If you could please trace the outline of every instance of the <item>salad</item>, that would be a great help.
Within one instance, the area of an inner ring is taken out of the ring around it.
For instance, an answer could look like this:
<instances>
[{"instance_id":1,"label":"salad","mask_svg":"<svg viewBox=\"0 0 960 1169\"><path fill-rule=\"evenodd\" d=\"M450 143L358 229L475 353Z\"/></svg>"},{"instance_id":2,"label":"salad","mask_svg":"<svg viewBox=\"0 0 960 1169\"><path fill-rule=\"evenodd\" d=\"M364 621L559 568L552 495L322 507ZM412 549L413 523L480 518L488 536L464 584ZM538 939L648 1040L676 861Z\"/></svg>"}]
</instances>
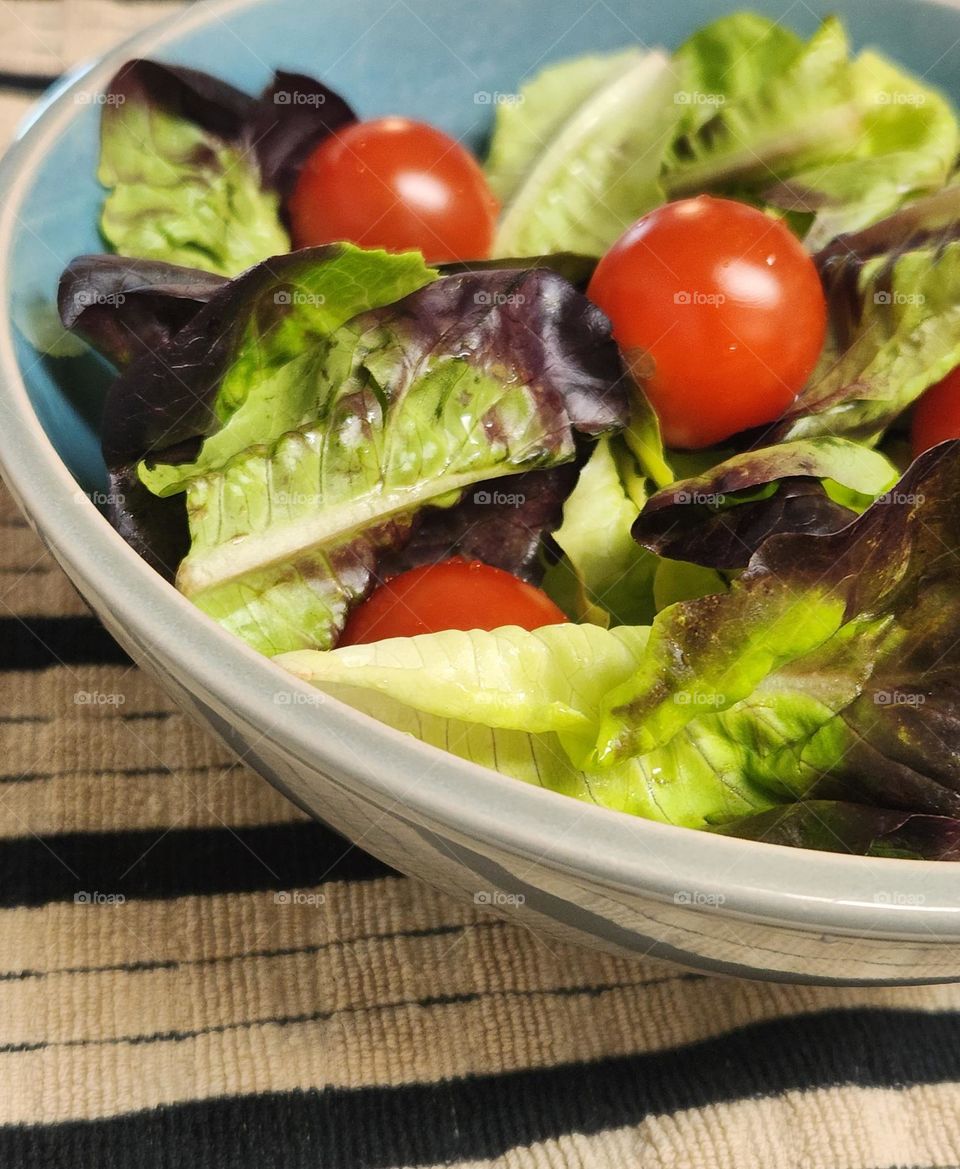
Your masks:
<instances>
[{"instance_id":1,"label":"salad","mask_svg":"<svg viewBox=\"0 0 960 1169\"><path fill-rule=\"evenodd\" d=\"M113 522L131 545L205 613L290 673L421 740L528 782L638 816L717 833L859 854L960 860L960 186L957 117L946 98L878 53L852 51L840 22L828 18L809 41L759 16L740 12L708 25L673 53L631 47L553 64L495 105L490 146L481 160L437 128L399 116L367 120L317 79L281 72L255 97L197 71L136 59L118 71L101 106L102 235L109 252L76 258L60 280L61 320L115 368L101 427Z\"/></svg>"}]
</instances>

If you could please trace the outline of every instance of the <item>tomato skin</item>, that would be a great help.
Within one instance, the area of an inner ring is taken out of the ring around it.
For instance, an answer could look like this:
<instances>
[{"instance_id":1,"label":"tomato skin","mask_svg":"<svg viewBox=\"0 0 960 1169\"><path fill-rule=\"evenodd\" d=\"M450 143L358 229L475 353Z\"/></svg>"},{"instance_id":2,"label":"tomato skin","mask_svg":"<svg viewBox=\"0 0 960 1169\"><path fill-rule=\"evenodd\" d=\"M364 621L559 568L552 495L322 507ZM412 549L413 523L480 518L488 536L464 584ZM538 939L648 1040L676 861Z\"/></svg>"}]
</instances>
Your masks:
<instances>
[{"instance_id":1,"label":"tomato skin","mask_svg":"<svg viewBox=\"0 0 960 1169\"><path fill-rule=\"evenodd\" d=\"M913 458L917 457L925 451L947 440L960 438L960 367L957 367L941 381L928 389L919 400L914 410L911 427L911 435Z\"/></svg>"},{"instance_id":2,"label":"tomato skin","mask_svg":"<svg viewBox=\"0 0 960 1169\"><path fill-rule=\"evenodd\" d=\"M346 240L364 247L400 251L420 249L428 262L483 259L490 256L498 207L477 160L455 140L433 126L399 117L388 117L351 125L325 138L305 163L288 205L295 246L304 247Z\"/></svg>"},{"instance_id":3,"label":"tomato skin","mask_svg":"<svg viewBox=\"0 0 960 1169\"><path fill-rule=\"evenodd\" d=\"M402 573L378 588L351 613L338 646L362 644L394 637L407 637L446 630L491 630L509 625L531 630L547 625L565 623L569 620L544 592L518 579L506 571L475 561L455 557L440 563L421 567Z\"/></svg>"},{"instance_id":4,"label":"tomato skin","mask_svg":"<svg viewBox=\"0 0 960 1169\"><path fill-rule=\"evenodd\" d=\"M658 415L667 446L696 450L719 443L740 431L776 420L792 402L812 372L826 339L827 309L820 279L810 255L782 223L749 206L729 200L703 196L668 204L649 213L628 229L599 262L587 294L612 319L614 334Z\"/></svg>"}]
</instances>

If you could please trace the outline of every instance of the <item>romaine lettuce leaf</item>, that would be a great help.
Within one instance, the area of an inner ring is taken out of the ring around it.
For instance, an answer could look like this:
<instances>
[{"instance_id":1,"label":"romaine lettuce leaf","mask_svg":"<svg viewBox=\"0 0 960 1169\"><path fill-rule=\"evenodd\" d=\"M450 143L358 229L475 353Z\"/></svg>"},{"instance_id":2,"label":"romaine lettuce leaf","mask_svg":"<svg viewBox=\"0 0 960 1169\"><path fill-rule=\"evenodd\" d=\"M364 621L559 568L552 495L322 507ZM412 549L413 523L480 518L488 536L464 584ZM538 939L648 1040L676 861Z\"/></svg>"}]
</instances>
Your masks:
<instances>
[{"instance_id":1,"label":"romaine lettuce leaf","mask_svg":"<svg viewBox=\"0 0 960 1169\"><path fill-rule=\"evenodd\" d=\"M646 549L661 556L716 568L731 569L743 567L768 536L782 532L828 533L842 528L899 479L896 469L882 454L847 439L826 437L785 443L737 454L700 475L674 483L649 498L633 528L634 538Z\"/></svg>"},{"instance_id":2,"label":"romaine lettuce leaf","mask_svg":"<svg viewBox=\"0 0 960 1169\"><path fill-rule=\"evenodd\" d=\"M158 260L232 276L267 257L289 250L289 238L282 221L280 199L289 189L308 152L328 133L355 118L351 110L337 95L309 77L279 73L262 97L255 99L204 73L145 60L126 62L109 84L103 105L99 178L108 191L101 218L101 232L114 250L134 257Z\"/></svg>"},{"instance_id":3,"label":"romaine lettuce leaf","mask_svg":"<svg viewBox=\"0 0 960 1169\"><path fill-rule=\"evenodd\" d=\"M952 169L958 150L958 123L949 102L942 95L871 50L852 59L843 26L830 17L807 44L774 22L745 12L720 19L697 33L678 51L675 59L690 111L665 161L663 183L670 197L708 192L730 195L791 212L810 249L818 249L842 232L856 230L885 216L913 196L941 188Z\"/></svg>"},{"instance_id":4,"label":"romaine lettuce leaf","mask_svg":"<svg viewBox=\"0 0 960 1169\"><path fill-rule=\"evenodd\" d=\"M604 57L590 56L550 67L521 91L520 101L498 105L487 170L489 180L503 207L494 246L497 255L530 255L540 252L571 251L599 257L637 216L664 201L659 181L661 158L680 111L673 102L674 74L666 55L631 49Z\"/></svg>"},{"instance_id":5,"label":"romaine lettuce leaf","mask_svg":"<svg viewBox=\"0 0 960 1169\"><path fill-rule=\"evenodd\" d=\"M498 106L487 168L490 182L504 205L496 245L501 254L571 249L598 256L640 215L668 199L710 192L790 213L793 226L817 249L841 232L856 230L884 216L913 197L939 189L948 180L960 143L956 119L950 103L940 94L870 50L853 59L843 26L829 17L809 42L766 17L747 12L723 17L699 30L670 58L629 49L606 56L591 55L550 66L523 88L516 101Z\"/></svg>"},{"instance_id":6,"label":"romaine lettuce leaf","mask_svg":"<svg viewBox=\"0 0 960 1169\"><path fill-rule=\"evenodd\" d=\"M153 452L140 472L143 482L160 495L185 490L191 542L176 582L198 605L264 653L332 644L349 606L370 588L380 561L409 544L416 520L430 532L432 509L454 508L471 488L473 508L486 506L476 493L522 472L545 471L579 459L578 437L594 437L624 425L628 409L620 359L605 317L562 278L547 270L497 270L443 277L389 305L361 313L333 328L348 304L411 274L415 285L430 277L421 261L342 247L294 254L246 274L226 288L156 355L151 378L144 378L145 360L124 371L110 408L127 416L124 437ZM526 531L504 543L501 552L527 561L531 543L556 520L565 488L553 481L519 508ZM201 338L205 344L191 415L168 412L189 391L189 363L177 355L192 353ZM203 440L188 462L159 462L182 448L190 434ZM287 287L294 271L301 299L289 294L278 306L273 289ZM472 538L460 516L461 539Z\"/></svg>"},{"instance_id":7,"label":"romaine lettuce leaf","mask_svg":"<svg viewBox=\"0 0 960 1169\"><path fill-rule=\"evenodd\" d=\"M606 630L590 624L549 626L533 632L510 627L494 631L453 631L384 641L325 652L307 651L286 654L275 659L284 669L404 732L475 762L537 785L627 811L635 810L643 788L630 764L591 775L580 770L570 759L589 751L605 693L630 675L642 654L649 630L641 627Z\"/></svg>"}]
</instances>

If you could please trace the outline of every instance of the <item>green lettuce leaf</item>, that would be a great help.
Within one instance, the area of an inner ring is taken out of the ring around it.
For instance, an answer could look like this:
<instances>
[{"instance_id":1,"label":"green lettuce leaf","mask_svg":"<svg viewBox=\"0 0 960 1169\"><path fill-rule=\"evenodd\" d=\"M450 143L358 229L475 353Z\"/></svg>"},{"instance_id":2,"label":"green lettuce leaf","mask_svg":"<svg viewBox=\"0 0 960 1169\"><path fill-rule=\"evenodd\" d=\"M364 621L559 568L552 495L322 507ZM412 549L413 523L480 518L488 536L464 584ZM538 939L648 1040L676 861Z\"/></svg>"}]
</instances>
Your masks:
<instances>
[{"instance_id":1,"label":"green lettuce leaf","mask_svg":"<svg viewBox=\"0 0 960 1169\"><path fill-rule=\"evenodd\" d=\"M281 198L288 192L307 154L328 133L355 118L351 109L337 95L309 77L279 72L261 98L252 98L207 74L145 60L127 61L110 82L103 105L98 179L108 190L99 225L108 244L122 254L232 276L270 256L289 251L290 241L281 216Z\"/></svg>"},{"instance_id":2,"label":"green lettuce leaf","mask_svg":"<svg viewBox=\"0 0 960 1169\"><path fill-rule=\"evenodd\" d=\"M914 196L941 188L952 169L958 150L958 127L952 107L943 96L871 50L851 60L846 34L838 20L829 17L807 44L777 24L751 13L726 16L694 35L675 56L690 111L666 159L663 183L671 197L708 191L738 197L791 212L810 249L819 249L840 233L858 229L885 216Z\"/></svg>"},{"instance_id":3,"label":"green lettuce leaf","mask_svg":"<svg viewBox=\"0 0 960 1169\"><path fill-rule=\"evenodd\" d=\"M576 620L602 625L648 625L654 616L653 581L658 558L638 546L630 532L648 492L645 479L639 474L633 456L618 437L601 438L564 505L562 524L552 536L564 555L544 578L544 589Z\"/></svg>"},{"instance_id":4,"label":"green lettuce leaf","mask_svg":"<svg viewBox=\"0 0 960 1169\"><path fill-rule=\"evenodd\" d=\"M586 800L633 812L643 791L631 764L590 774L579 769L571 759L589 752L605 693L630 675L640 658L649 632L645 627L605 630L590 624L550 626L531 632L512 627L493 631L452 631L341 648L327 652L307 651L285 654L275 659L284 669L393 727L478 764L497 769L516 778Z\"/></svg>"},{"instance_id":5,"label":"green lettuce leaf","mask_svg":"<svg viewBox=\"0 0 960 1169\"><path fill-rule=\"evenodd\" d=\"M675 84L670 61L663 53L629 50L604 57L591 56L549 67L521 91L519 102L498 105L487 170L489 180L503 207L494 246L496 255L533 255L541 252L570 251L599 257L636 217L664 200L659 181L662 153L673 131L679 109L672 101Z\"/></svg>"},{"instance_id":6,"label":"green lettuce leaf","mask_svg":"<svg viewBox=\"0 0 960 1169\"><path fill-rule=\"evenodd\" d=\"M498 106L488 165L488 179L504 205L496 245L500 254L571 249L598 256L640 215L666 200L707 192L742 199L791 217L791 223L815 250L842 232L858 229L886 215L910 199L944 186L960 146L954 110L943 96L872 51L853 58L840 21L829 17L808 42L767 17L740 12L713 22L692 36L670 59L630 49L604 57L592 55L550 66L522 89L517 101Z\"/></svg>"}]
</instances>

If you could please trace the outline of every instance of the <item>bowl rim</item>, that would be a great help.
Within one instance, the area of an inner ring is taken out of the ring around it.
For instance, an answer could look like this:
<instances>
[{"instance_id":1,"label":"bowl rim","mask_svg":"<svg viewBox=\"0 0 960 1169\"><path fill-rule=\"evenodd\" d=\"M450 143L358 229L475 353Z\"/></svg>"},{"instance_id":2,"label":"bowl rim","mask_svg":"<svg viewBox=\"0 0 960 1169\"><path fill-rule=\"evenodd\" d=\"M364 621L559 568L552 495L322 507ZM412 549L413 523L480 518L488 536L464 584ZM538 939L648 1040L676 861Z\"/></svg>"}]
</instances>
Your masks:
<instances>
[{"instance_id":1,"label":"bowl rim","mask_svg":"<svg viewBox=\"0 0 960 1169\"><path fill-rule=\"evenodd\" d=\"M960 940L960 900L955 869L949 863L852 856L724 837L636 818L523 783L413 739L334 699L324 701L322 721L305 697L316 693L217 625L150 569L82 492L45 433L32 406L15 352L10 305L11 258L20 207L44 153L84 107L71 99L99 91L124 59L172 48L191 31L271 0L208 0L162 20L55 83L24 122L17 140L0 161L0 370L0 411L4 420L0 466L5 481L51 551L84 595L91 595L150 657L159 673L185 676L225 714L232 711L263 738L276 738L294 758L338 781L376 796L385 816L405 808L418 823L440 822L455 840L486 842L532 868L539 865L625 893L639 891L668 903L681 891L722 892L725 902L710 914L764 922L809 932L950 944ZM951 0L911 0L917 4L952 8ZM301 699L278 705L276 695L300 692Z\"/></svg>"}]
</instances>

